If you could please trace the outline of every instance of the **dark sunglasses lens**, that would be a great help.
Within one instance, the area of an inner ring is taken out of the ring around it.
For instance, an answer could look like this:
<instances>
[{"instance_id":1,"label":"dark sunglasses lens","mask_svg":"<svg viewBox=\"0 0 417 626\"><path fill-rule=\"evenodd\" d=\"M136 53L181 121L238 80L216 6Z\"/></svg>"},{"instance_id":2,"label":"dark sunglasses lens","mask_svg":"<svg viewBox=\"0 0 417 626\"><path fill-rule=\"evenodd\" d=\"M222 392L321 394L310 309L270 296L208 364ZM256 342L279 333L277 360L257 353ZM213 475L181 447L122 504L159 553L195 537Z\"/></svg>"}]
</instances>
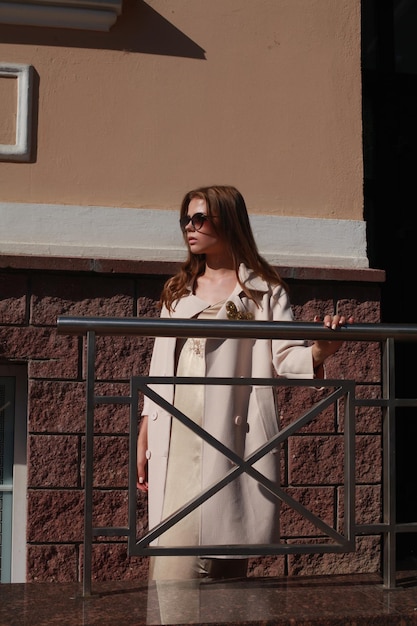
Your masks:
<instances>
[{"instance_id":1,"label":"dark sunglasses lens","mask_svg":"<svg viewBox=\"0 0 417 626\"><path fill-rule=\"evenodd\" d=\"M196 214L192 217L191 221L193 226L195 230L199 230L203 227L205 219L205 216L202 214Z\"/></svg>"},{"instance_id":2,"label":"dark sunglasses lens","mask_svg":"<svg viewBox=\"0 0 417 626\"><path fill-rule=\"evenodd\" d=\"M197 231L201 229L204 224L206 217L205 215L197 213L191 217L187 215L180 218L180 227L184 232L187 226L191 222L193 228Z\"/></svg>"},{"instance_id":3,"label":"dark sunglasses lens","mask_svg":"<svg viewBox=\"0 0 417 626\"><path fill-rule=\"evenodd\" d=\"M190 220L191 219L187 216L184 216L179 219L180 224L180 229L184 231Z\"/></svg>"}]
</instances>

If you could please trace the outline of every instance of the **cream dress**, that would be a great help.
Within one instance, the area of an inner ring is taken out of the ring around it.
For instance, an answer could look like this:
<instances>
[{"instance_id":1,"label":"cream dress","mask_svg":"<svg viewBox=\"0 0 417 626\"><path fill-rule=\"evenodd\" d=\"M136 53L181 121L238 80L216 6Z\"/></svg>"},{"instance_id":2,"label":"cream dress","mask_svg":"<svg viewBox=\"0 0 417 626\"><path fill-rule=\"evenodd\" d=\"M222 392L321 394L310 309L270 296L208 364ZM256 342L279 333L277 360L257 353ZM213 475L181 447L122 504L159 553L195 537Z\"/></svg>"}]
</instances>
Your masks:
<instances>
[{"instance_id":1,"label":"cream dress","mask_svg":"<svg viewBox=\"0 0 417 626\"><path fill-rule=\"evenodd\" d=\"M172 417L171 433L163 513L163 520L202 492L201 473L202 439L177 419ZM193 555L191 556L161 556L151 559L151 578L155 580L191 579L206 575L205 566L206 560ZM167 546L200 545L200 507L198 507L160 536L159 545ZM177 377L204 377L206 373L205 358L205 339L189 338L183 344L179 354L177 369ZM204 406L204 385L181 385L176 385L174 405L188 417L201 426ZM198 317L202 319L215 318L223 302L205 308Z\"/></svg>"}]
</instances>

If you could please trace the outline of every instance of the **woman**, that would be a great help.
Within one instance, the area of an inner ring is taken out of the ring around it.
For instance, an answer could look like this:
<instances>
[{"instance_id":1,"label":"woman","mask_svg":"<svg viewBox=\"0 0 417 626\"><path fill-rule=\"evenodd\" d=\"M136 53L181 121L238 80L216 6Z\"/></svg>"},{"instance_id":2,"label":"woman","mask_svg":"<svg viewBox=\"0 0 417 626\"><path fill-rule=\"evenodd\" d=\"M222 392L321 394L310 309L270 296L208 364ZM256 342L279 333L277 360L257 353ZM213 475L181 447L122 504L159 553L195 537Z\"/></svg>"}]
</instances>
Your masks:
<instances>
[{"instance_id":1,"label":"woman","mask_svg":"<svg viewBox=\"0 0 417 626\"><path fill-rule=\"evenodd\" d=\"M252 232L244 199L236 188L228 186L212 186L191 191L183 199L180 215L180 224L188 250L188 257L177 274L167 281L161 295L162 317L202 319L250 319L258 321L293 321L286 285L275 270L259 254ZM151 528L224 476L233 466L231 461L146 397L137 448L138 489L149 494L149 524ZM279 377L306 378L323 377L323 362L340 347L341 342L320 340L308 345L304 341L236 339L194 339L156 338L149 375L167 376L244 377L272 378L274 368ZM158 543L165 546L196 545L270 544L279 542L279 500L252 477L244 472L163 534ZM270 386L222 385L178 385L174 389L168 385L158 387L158 392L185 414L242 458L246 458L279 432L274 391ZM151 577L157 580L244 575L248 559L159 556L151 561ZM257 461L254 467L277 485L279 481L279 455L274 449ZM352 320L338 315L324 317L324 325L334 330Z\"/></svg>"}]
</instances>

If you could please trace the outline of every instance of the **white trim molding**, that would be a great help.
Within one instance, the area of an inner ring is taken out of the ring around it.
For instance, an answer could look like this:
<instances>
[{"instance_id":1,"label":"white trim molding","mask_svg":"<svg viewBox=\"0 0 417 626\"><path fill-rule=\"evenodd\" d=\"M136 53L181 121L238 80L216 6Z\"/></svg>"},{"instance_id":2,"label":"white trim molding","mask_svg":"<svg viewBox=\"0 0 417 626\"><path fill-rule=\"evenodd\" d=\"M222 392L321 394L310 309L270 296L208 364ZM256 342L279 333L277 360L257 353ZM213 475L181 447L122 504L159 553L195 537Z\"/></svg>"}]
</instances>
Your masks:
<instances>
[{"instance_id":1,"label":"white trim molding","mask_svg":"<svg viewBox=\"0 0 417 626\"><path fill-rule=\"evenodd\" d=\"M0 78L8 78L12 77L17 79L17 102L15 143L11 144L0 144L0 161L17 161L26 162L30 160L31 156L32 111L32 99L33 69L32 65L10 64L0 62Z\"/></svg>"},{"instance_id":2,"label":"white trim molding","mask_svg":"<svg viewBox=\"0 0 417 626\"><path fill-rule=\"evenodd\" d=\"M0 0L0 23L14 25L52 27L100 31L109 31L121 13L123 0L22 0L6 1Z\"/></svg>"},{"instance_id":3,"label":"white trim molding","mask_svg":"<svg viewBox=\"0 0 417 626\"><path fill-rule=\"evenodd\" d=\"M69 257L147 261L182 261L185 257L185 247L179 227L177 211L146 208L132 208L6 203L0 203L0 255L25 255L51 257ZM363 269L369 267L366 251L366 223L362 221L306 218L251 214L251 223L260 253L271 263L279 266Z\"/></svg>"}]
</instances>

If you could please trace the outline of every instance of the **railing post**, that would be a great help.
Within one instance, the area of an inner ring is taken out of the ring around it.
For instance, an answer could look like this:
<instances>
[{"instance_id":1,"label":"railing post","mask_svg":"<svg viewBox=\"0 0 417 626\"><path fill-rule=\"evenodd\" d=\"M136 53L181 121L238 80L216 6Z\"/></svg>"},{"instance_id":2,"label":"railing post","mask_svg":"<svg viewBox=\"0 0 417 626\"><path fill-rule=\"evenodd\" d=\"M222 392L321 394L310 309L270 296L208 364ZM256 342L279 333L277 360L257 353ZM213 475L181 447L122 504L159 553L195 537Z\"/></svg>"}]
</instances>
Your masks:
<instances>
[{"instance_id":1,"label":"railing post","mask_svg":"<svg viewBox=\"0 0 417 626\"><path fill-rule=\"evenodd\" d=\"M95 334L92 330L87 333L87 353L86 376L86 409L85 442L84 513L84 544L83 567L83 596L91 596L92 574L93 507L93 464L94 442L94 391L95 369Z\"/></svg>"},{"instance_id":2,"label":"railing post","mask_svg":"<svg viewBox=\"0 0 417 626\"><path fill-rule=\"evenodd\" d=\"M396 431L395 408L395 356L394 339L390 338L383 343L382 364L382 386L383 398L388 401L383 410L383 522L387 525L387 529L383 536L383 583L386 588L394 588L396 584Z\"/></svg>"}]
</instances>

